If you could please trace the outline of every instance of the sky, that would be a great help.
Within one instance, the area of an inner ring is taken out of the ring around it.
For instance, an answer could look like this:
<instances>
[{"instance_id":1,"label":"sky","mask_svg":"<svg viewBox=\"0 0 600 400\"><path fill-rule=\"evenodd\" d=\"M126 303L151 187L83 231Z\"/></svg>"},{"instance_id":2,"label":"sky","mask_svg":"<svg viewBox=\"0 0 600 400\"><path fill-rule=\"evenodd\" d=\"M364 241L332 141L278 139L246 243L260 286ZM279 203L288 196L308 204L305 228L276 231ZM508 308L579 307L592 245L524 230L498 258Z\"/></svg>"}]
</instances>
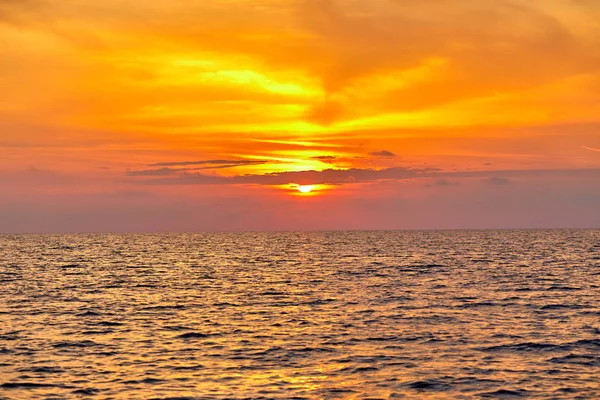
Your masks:
<instances>
[{"instance_id":1,"label":"sky","mask_svg":"<svg viewBox=\"0 0 600 400\"><path fill-rule=\"evenodd\" d=\"M0 232L116 232L381 229L600 228L600 0L0 0Z\"/></svg>"}]
</instances>

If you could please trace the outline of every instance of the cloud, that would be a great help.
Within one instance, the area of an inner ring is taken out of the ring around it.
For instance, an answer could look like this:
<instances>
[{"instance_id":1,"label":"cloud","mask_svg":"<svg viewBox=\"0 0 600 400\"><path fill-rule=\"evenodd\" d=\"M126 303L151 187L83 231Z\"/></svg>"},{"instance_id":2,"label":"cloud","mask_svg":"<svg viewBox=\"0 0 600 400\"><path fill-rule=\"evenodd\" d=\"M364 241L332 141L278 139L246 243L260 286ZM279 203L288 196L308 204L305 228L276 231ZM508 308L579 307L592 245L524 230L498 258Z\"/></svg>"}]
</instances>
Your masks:
<instances>
[{"instance_id":1,"label":"cloud","mask_svg":"<svg viewBox=\"0 0 600 400\"><path fill-rule=\"evenodd\" d=\"M311 157L312 160L315 160L320 161L326 163L333 163L338 160L339 160L339 157L335 156L314 156L316 157Z\"/></svg>"},{"instance_id":2,"label":"cloud","mask_svg":"<svg viewBox=\"0 0 600 400\"><path fill-rule=\"evenodd\" d=\"M0 0L0 22L16 23L18 19L17 16L24 10L41 5L41 2L36 0Z\"/></svg>"},{"instance_id":3,"label":"cloud","mask_svg":"<svg viewBox=\"0 0 600 400\"><path fill-rule=\"evenodd\" d=\"M175 177L142 181L137 182L141 184L165 185L279 185L291 183L306 184L328 184L337 185L351 183L370 182L382 180L393 180L414 179L435 169L414 169L397 167L381 170L367 169L349 169L345 170L331 169L320 171L293 171L260 175L242 175L230 177L207 175L199 173L189 173L185 172Z\"/></svg>"},{"instance_id":4,"label":"cloud","mask_svg":"<svg viewBox=\"0 0 600 400\"><path fill-rule=\"evenodd\" d=\"M335 156L314 156L316 157L311 157L311 159L323 161L332 161L337 159L339 157Z\"/></svg>"},{"instance_id":5,"label":"cloud","mask_svg":"<svg viewBox=\"0 0 600 400\"><path fill-rule=\"evenodd\" d=\"M582 148L592 151L600 152L600 149L596 148L594 148L586 146L582 146Z\"/></svg>"},{"instance_id":6,"label":"cloud","mask_svg":"<svg viewBox=\"0 0 600 400\"><path fill-rule=\"evenodd\" d=\"M438 186L444 187L459 186L460 184L460 182L452 181L447 179L441 178L443 179L439 179L435 180L435 185Z\"/></svg>"},{"instance_id":7,"label":"cloud","mask_svg":"<svg viewBox=\"0 0 600 400\"><path fill-rule=\"evenodd\" d=\"M267 125L277 116L288 122L302 120L325 125L347 120L376 117L390 113L411 112L514 93L586 74L596 74L598 66L598 27L588 21L598 8L593 1L569 2L567 13L557 2L518 0L394 1L307 0L259 1L129 1L105 0L100 2L65 0L28 1L4 0L0 4L3 15L27 21L34 29L70 42L86 36L98 36L107 43L101 50L86 42L73 42L76 53L56 54L74 67L93 52L95 62L81 71L83 83L91 76L100 80L93 95L72 94L76 99L83 98L95 107L102 105L118 116L128 115L151 103L165 107L168 118L188 127L230 124L246 127L251 122ZM202 121L184 118L209 108ZM112 104L105 98L113 98L115 91L122 101ZM20 75L17 65L10 68L13 75ZM241 115L232 122L232 113Z\"/></svg>"},{"instance_id":8,"label":"cloud","mask_svg":"<svg viewBox=\"0 0 600 400\"><path fill-rule=\"evenodd\" d=\"M238 167L242 165L257 165L254 163L250 163L246 164L233 164L215 165L203 167L195 168L171 168L167 167L158 169L138 170L130 171L126 172L126 176L160 176L175 175L179 173L206 170L210 170L231 168ZM262 162L258 164L263 164Z\"/></svg>"},{"instance_id":9,"label":"cloud","mask_svg":"<svg viewBox=\"0 0 600 400\"><path fill-rule=\"evenodd\" d=\"M397 155L387 150L383 150L381 151L377 151L369 153L369 155L376 157L389 158L397 157L395 156Z\"/></svg>"},{"instance_id":10,"label":"cloud","mask_svg":"<svg viewBox=\"0 0 600 400\"><path fill-rule=\"evenodd\" d=\"M235 160L216 159L212 160L185 161L173 162L164 162L148 164L149 167L163 167L156 169L151 169L127 171L126 176L134 177L149 176L167 176L196 171L232 168L236 167L256 165L266 164L268 161L258 160ZM201 166L196 168L171 168L174 167L193 167L195 166ZM269 161L271 164L275 162Z\"/></svg>"},{"instance_id":11,"label":"cloud","mask_svg":"<svg viewBox=\"0 0 600 400\"><path fill-rule=\"evenodd\" d=\"M571 169L526 169L486 170L464 171L449 171L435 172L436 175L448 178L489 178L497 183L503 180L510 180L514 178L537 179L545 179L549 178L562 179L600 179L600 168L573 168Z\"/></svg>"},{"instance_id":12,"label":"cloud","mask_svg":"<svg viewBox=\"0 0 600 400\"><path fill-rule=\"evenodd\" d=\"M149 170L145 170L127 171L124 175L132 177L153 176L164 176L175 175L181 172L181 170L169 168L159 168L161 169Z\"/></svg>"},{"instance_id":13,"label":"cloud","mask_svg":"<svg viewBox=\"0 0 600 400\"><path fill-rule=\"evenodd\" d=\"M486 183L494 185L505 185L510 183L512 177L535 178L559 177L566 178L600 178L600 168L575 169L567 170L506 170L484 171L445 171L435 168L417 168L394 167L379 170L354 168L345 170L336 169L284 172L261 175L241 175L227 177L184 172L176 176L135 182L144 185L263 185L268 186L294 183L301 184L324 184L337 185L385 181L397 181L419 179L435 179L440 186L455 184L450 179L484 178Z\"/></svg>"},{"instance_id":14,"label":"cloud","mask_svg":"<svg viewBox=\"0 0 600 400\"><path fill-rule=\"evenodd\" d=\"M263 164L268 161L256 160L201 160L199 161L192 161L170 162L163 162L151 164L147 166L154 167L161 167L184 166L207 165L220 165L229 167L230 166L241 166Z\"/></svg>"},{"instance_id":15,"label":"cloud","mask_svg":"<svg viewBox=\"0 0 600 400\"><path fill-rule=\"evenodd\" d=\"M329 50L323 70L318 72L329 98L343 99L335 102L335 112L325 112L324 124L330 124L334 118L348 118L384 110L395 113L428 109L473 99L478 99L530 89L579 74L592 73L598 64L598 50L591 50L591 42L597 43L597 27L578 35L574 33L589 13L590 3L569 6L575 18L567 18L564 9L549 2L488 0L424 1L398 0L392 2L369 2L367 7L356 2L326 0L307 0L300 3L299 12L308 29L320 38L320 48ZM315 103L313 113L323 115L323 103ZM548 68L539 68L541 59L551 63Z\"/></svg>"},{"instance_id":16,"label":"cloud","mask_svg":"<svg viewBox=\"0 0 600 400\"><path fill-rule=\"evenodd\" d=\"M511 182L509 179L501 177L493 176L485 180L485 182L494 185L507 185L511 183Z\"/></svg>"}]
</instances>

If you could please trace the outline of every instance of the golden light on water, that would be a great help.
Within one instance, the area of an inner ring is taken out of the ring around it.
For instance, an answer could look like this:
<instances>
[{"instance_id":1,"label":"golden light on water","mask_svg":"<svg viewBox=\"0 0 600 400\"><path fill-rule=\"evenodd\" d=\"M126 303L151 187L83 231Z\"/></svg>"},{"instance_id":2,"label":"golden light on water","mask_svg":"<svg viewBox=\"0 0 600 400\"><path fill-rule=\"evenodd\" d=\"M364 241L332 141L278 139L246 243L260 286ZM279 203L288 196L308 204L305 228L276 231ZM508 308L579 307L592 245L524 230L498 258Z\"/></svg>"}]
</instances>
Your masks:
<instances>
[{"instance_id":1,"label":"golden light on water","mask_svg":"<svg viewBox=\"0 0 600 400\"><path fill-rule=\"evenodd\" d=\"M185 234L0 235L0 275L9 277L22 270L25 278L4 280L0 298L2 352L0 396L15 398L115 398L287 398L332 399L389 398L450 399L465 393L474 398L502 398L507 393L569 399L560 388L570 387L581 398L597 398L597 366L592 364L598 343L596 310L600 295L595 285L595 247L600 241L599 230L509 230L427 231L189 233ZM296 201L301 219L313 212L321 202L299 196ZM288 190L299 195L298 184L287 183ZM334 185L314 184L316 192ZM538 371L557 371L541 379ZM482 259L495 268L482 268ZM330 211L339 205L333 200Z\"/></svg>"}]
</instances>

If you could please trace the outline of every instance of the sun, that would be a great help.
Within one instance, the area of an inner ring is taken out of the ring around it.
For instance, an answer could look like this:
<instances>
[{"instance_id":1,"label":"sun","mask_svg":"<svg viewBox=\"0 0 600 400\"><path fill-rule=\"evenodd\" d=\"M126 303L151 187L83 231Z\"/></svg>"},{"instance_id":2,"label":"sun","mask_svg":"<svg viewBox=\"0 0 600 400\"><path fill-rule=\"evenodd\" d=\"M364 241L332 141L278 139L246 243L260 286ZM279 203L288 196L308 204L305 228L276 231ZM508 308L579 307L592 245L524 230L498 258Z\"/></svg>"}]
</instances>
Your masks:
<instances>
[{"instance_id":1,"label":"sun","mask_svg":"<svg viewBox=\"0 0 600 400\"><path fill-rule=\"evenodd\" d=\"M304 193L310 193L314 188L314 186L312 185L298 185L297 188L299 192Z\"/></svg>"}]
</instances>

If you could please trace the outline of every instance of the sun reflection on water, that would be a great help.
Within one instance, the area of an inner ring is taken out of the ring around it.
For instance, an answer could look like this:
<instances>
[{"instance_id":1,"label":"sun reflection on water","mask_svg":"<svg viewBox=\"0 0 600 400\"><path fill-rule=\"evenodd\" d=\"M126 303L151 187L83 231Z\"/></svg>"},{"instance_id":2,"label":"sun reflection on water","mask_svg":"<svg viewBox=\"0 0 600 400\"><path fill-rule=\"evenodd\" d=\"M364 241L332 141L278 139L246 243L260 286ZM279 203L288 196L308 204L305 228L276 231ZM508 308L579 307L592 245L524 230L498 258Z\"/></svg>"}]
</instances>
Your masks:
<instances>
[{"instance_id":1,"label":"sun reflection on water","mask_svg":"<svg viewBox=\"0 0 600 400\"><path fill-rule=\"evenodd\" d=\"M496 398L512 392L517 397L596 398L599 294L595 287L600 231L569 231L364 232L113 235L34 235L0 236L0 279L4 285L0 295L0 397L20 399L94 396L101 399L156 398L305 398L309 399L414 398ZM295 184L284 189L299 194Z\"/></svg>"}]
</instances>

